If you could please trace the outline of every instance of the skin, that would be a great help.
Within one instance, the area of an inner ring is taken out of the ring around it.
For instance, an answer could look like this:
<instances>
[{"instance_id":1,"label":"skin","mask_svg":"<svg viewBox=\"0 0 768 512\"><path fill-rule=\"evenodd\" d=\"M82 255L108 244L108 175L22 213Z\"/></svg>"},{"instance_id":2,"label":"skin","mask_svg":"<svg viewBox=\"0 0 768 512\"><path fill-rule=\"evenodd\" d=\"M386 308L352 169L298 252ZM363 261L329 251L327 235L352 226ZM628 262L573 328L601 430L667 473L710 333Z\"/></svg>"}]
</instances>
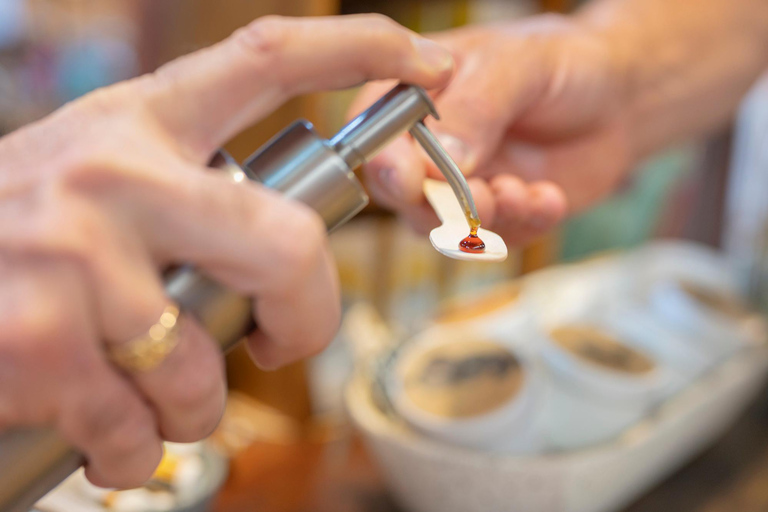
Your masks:
<instances>
[{"instance_id":1,"label":"skin","mask_svg":"<svg viewBox=\"0 0 768 512\"><path fill-rule=\"evenodd\" d=\"M51 425L87 456L86 476L99 486L134 487L150 477L162 454L161 440L188 442L207 436L220 419L226 397L222 358L215 345L192 319L183 317L180 344L158 368L135 375L117 369L105 358L105 345L124 343L142 334L157 321L167 302L158 270L169 263L188 262L232 289L255 299L254 316L261 329L247 343L255 362L268 369L317 352L333 338L340 320L339 288L321 219L312 211L254 183L234 184L205 166L214 149L291 97L311 91L347 87L372 79L397 79L432 88L445 86L454 63L447 51L380 16L315 19L263 18L240 30L224 42L178 60L149 75L95 92L0 140L0 372L0 432L14 426ZM282 234L265 252L262 239L278 223Z\"/></svg>"},{"instance_id":2,"label":"skin","mask_svg":"<svg viewBox=\"0 0 768 512\"><path fill-rule=\"evenodd\" d=\"M673 143L701 135L726 123L750 85L768 65L768 3L762 0L596 0L573 16L542 15L518 21L462 28L430 36L452 51L458 67L452 83L434 97L441 121L427 121L468 177L484 227L497 231L511 245L523 245L551 230L566 216L587 209L614 191L641 159ZM439 173L412 141L404 137L386 149L366 167L368 185L377 201L397 211L422 232L438 225L420 190L424 177L440 178ZM351 110L356 113L374 101L389 84L367 85Z\"/></svg>"}]
</instances>

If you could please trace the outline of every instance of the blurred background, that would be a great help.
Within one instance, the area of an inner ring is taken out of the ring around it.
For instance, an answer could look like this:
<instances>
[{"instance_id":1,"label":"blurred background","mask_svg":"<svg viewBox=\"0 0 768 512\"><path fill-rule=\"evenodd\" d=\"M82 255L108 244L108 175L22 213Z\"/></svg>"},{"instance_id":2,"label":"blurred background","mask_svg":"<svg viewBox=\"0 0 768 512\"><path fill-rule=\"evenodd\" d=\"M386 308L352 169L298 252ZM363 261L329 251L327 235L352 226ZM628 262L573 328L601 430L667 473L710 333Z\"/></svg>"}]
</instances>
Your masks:
<instances>
[{"instance_id":1,"label":"blurred background","mask_svg":"<svg viewBox=\"0 0 768 512\"><path fill-rule=\"evenodd\" d=\"M364 300L391 326L403 333L415 333L446 298L560 263L583 259L598 253L636 247L655 237L683 238L728 250L748 276L745 283L755 303L767 303L763 276L768 266L765 216L761 197L749 197L750 187L742 185L754 171L750 155L758 144L733 135L753 129L755 113L766 108L758 98L745 105L740 124L710 138L678 147L644 163L616 196L594 210L569 221L558 233L514 254L502 265L464 264L440 257L425 238L414 235L394 218L374 205L332 237L344 292L345 308ZM223 39L238 27L264 14L301 16L380 12L415 30L423 32L550 11L567 12L579 7L577 0L0 0L0 135L46 115L64 103L101 86L148 72L170 59ZM353 367L353 357L342 335L325 353L312 360L271 373L258 372L240 350L227 357L232 401L217 441L232 458L228 480L213 507L218 512L249 510L280 511L405 511L390 497L375 464L350 426L341 393ZM354 90L299 97L278 109L274 114L231 141L228 148L237 159L244 159L283 127L298 118L309 118L323 135L330 136L343 125ZM666 487L631 510L656 510L662 499L677 510L722 510L685 505L673 487ZM725 471L718 465L689 470L706 481L707 471ZM407 242L409 251L392 251L393 239ZM685 482L696 478L684 475L680 495L689 493ZM726 451L727 464L736 464L731 446ZM754 478L743 484L752 489Z\"/></svg>"}]
</instances>

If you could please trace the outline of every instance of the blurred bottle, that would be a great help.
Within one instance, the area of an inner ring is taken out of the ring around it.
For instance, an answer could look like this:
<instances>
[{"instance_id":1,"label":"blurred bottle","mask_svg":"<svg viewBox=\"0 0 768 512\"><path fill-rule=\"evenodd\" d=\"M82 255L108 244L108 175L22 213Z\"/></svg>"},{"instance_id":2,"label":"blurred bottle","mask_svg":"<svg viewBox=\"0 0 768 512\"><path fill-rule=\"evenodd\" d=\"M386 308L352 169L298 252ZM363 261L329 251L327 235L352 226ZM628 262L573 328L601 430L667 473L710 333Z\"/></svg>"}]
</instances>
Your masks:
<instances>
[{"instance_id":1,"label":"blurred bottle","mask_svg":"<svg viewBox=\"0 0 768 512\"><path fill-rule=\"evenodd\" d=\"M0 0L0 49L16 45L22 38L26 29L26 13L24 0Z\"/></svg>"},{"instance_id":2,"label":"blurred bottle","mask_svg":"<svg viewBox=\"0 0 768 512\"><path fill-rule=\"evenodd\" d=\"M766 198L768 191L768 75L765 75L755 86L742 105L737 122L728 194L723 238L724 247L743 277L743 287L762 310L768 313L768 202Z\"/></svg>"}]
</instances>

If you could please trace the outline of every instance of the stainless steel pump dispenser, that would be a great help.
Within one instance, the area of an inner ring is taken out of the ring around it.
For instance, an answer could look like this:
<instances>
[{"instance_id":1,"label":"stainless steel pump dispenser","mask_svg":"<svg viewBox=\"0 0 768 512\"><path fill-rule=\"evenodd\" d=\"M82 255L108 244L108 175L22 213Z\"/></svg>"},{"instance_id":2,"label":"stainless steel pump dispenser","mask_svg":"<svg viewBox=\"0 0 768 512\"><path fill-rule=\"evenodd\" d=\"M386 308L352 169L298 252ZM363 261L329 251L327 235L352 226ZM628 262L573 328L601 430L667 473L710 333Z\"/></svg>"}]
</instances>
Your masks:
<instances>
[{"instance_id":1,"label":"stainless steel pump dispenser","mask_svg":"<svg viewBox=\"0 0 768 512\"><path fill-rule=\"evenodd\" d=\"M289 197L305 203L318 212L331 232L363 210L369 199L353 172L355 168L366 162L397 136L416 127L419 135L427 129L420 122L429 115L438 116L429 97L420 87L401 84L395 87L341 130L333 139L327 140L318 135L308 121L298 121L276 136L241 166L223 151L217 152L210 165L230 173L235 181L252 180L279 191ZM52 431L40 429L10 431L0 435L0 512L27 512L37 500L83 464L83 458ZM251 301L233 293L189 267L182 267L166 279L166 290L169 296L178 302L184 312L197 318L225 352L255 328L252 318ZM476 211L464 178L449 158L433 138L418 136L418 140L434 159L437 154L436 164L447 176L462 203L476 216Z\"/></svg>"}]
</instances>

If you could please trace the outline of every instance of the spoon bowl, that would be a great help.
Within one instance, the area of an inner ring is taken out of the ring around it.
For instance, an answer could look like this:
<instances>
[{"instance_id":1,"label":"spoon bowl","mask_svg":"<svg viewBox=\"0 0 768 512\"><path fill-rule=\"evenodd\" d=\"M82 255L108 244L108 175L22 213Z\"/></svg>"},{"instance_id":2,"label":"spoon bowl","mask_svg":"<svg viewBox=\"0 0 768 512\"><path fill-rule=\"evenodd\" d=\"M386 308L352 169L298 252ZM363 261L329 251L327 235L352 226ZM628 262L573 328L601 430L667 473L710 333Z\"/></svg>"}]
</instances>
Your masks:
<instances>
[{"instance_id":1,"label":"spoon bowl","mask_svg":"<svg viewBox=\"0 0 768 512\"><path fill-rule=\"evenodd\" d=\"M469 253L459 250L459 242L468 235L468 228L466 224L448 223L431 230L429 238L434 248L442 254L451 258L466 261L502 262L508 257L508 250L502 238L494 232L482 228L478 228L478 237L485 243L485 251L478 253Z\"/></svg>"},{"instance_id":2,"label":"spoon bowl","mask_svg":"<svg viewBox=\"0 0 768 512\"><path fill-rule=\"evenodd\" d=\"M430 204L443 224L430 232L430 240L434 248L443 255L459 260L468 261L502 262L507 258L508 250L502 238L490 230L479 228L477 235L485 243L485 251L474 253L463 252L459 248L459 244L469 233L470 229L465 215L453 191L448 183L429 179L424 181L423 190Z\"/></svg>"}]
</instances>

